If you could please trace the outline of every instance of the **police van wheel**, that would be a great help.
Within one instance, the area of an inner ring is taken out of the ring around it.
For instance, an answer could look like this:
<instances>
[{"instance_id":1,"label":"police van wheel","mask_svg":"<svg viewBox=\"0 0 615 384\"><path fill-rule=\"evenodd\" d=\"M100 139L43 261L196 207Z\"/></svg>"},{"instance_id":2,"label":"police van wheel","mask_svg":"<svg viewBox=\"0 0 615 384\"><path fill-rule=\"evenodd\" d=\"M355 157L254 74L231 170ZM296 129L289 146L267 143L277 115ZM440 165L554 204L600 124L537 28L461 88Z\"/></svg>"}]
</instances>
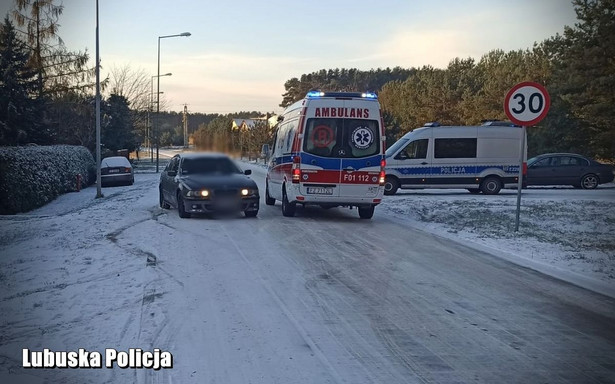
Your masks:
<instances>
[{"instance_id":1,"label":"police van wheel","mask_svg":"<svg viewBox=\"0 0 615 384\"><path fill-rule=\"evenodd\" d=\"M275 199L270 197L269 192L268 183L266 180L265 202L265 204L271 206L275 205Z\"/></svg>"},{"instance_id":2,"label":"police van wheel","mask_svg":"<svg viewBox=\"0 0 615 384\"><path fill-rule=\"evenodd\" d=\"M369 206L367 207L358 207L359 217L362 219L371 219L373 216L375 209L375 207L373 206Z\"/></svg>"},{"instance_id":3,"label":"police van wheel","mask_svg":"<svg viewBox=\"0 0 615 384\"><path fill-rule=\"evenodd\" d=\"M389 176L388 175L385 179L384 190L384 194L387 195L394 195L397 191L399 187L399 183L397 179L393 177Z\"/></svg>"},{"instance_id":4,"label":"police van wheel","mask_svg":"<svg viewBox=\"0 0 615 384\"><path fill-rule=\"evenodd\" d=\"M286 192L284 187L283 191L282 204L282 212L283 216L288 217L292 217L295 215L296 207L296 203L290 203L288 200Z\"/></svg>"},{"instance_id":5,"label":"police van wheel","mask_svg":"<svg viewBox=\"0 0 615 384\"><path fill-rule=\"evenodd\" d=\"M488 177L481 182L480 190L486 195L494 195L499 193L502 187L502 183L500 179L496 177Z\"/></svg>"}]
</instances>

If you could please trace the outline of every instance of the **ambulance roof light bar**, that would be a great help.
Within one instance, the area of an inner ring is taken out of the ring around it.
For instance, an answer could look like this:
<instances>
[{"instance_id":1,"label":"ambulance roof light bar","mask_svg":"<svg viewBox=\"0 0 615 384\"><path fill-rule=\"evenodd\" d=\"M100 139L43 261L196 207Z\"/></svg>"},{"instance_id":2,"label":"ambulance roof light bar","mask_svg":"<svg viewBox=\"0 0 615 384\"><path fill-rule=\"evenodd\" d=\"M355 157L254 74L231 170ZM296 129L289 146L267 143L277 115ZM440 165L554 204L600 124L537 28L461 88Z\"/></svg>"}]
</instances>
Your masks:
<instances>
[{"instance_id":1,"label":"ambulance roof light bar","mask_svg":"<svg viewBox=\"0 0 615 384\"><path fill-rule=\"evenodd\" d=\"M325 93L320 91L314 90L310 90L306 95L307 98L320 97L326 96L325 95Z\"/></svg>"},{"instance_id":2,"label":"ambulance roof light bar","mask_svg":"<svg viewBox=\"0 0 615 384\"><path fill-rule=\"evenodd\" d=\"M362 92L364 93L356 92L324 92L317 90L311 90L306 94L306 98L332 97L337 98L360 98L373 100L377 100L378 98L377 94L373 92Z\"/></svg>"}]
</instances>

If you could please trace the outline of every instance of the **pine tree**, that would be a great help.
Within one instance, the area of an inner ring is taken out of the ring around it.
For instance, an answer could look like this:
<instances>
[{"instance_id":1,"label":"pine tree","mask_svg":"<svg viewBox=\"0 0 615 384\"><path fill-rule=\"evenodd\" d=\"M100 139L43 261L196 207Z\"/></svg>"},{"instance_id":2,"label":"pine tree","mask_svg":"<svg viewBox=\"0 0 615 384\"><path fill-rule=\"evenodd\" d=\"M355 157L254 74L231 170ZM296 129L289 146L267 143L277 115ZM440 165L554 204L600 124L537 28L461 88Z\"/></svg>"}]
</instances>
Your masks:
<instances>
[{"instance_id":1,"label":"pine tree","mask_svg":"<svg viewBox=\"0 0 615 384\"><path fill-rule=\"evenodd\" d=\"M38 126L35 118L36 114L36 103L32 98L36 88L36 72L28 65L30 58L30 53L24 42L18 39L15 28L7 16L0 28L0 145L14 145L23 144L35 140Z\"/></svg>"},{"instance_id":2,"label":"pine tree","mask_svg":"<svg viewBox=\"0 0 615 384\"><path fill-rule=\"evenodd\" d=\"M122 149L126 149L130 152L134 151L137 146L137 139L134 131L134 127L129 104L126 98L112 93L106 102L105 102L101 112L104 113L106 122L102 130L102 142L106 149L114 151Z\"/></svg>"}]
</instances>

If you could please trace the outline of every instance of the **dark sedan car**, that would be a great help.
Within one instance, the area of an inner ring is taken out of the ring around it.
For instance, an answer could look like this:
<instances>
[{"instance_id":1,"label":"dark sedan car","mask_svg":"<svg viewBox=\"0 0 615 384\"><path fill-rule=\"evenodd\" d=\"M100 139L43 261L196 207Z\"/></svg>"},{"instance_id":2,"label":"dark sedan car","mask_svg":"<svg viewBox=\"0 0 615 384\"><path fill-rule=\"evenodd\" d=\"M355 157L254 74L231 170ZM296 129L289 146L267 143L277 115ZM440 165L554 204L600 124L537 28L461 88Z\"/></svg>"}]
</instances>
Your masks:
<instances>
[{"instance_id":1,"label":"dark sedan car","mask_svg":"<svg viewBox=\"0 0 615 384\"><path fill-rule=\"evenodd\" d=\"M613 166L599 163L593 160L577 154L563 153L553 153L540 155L530 159L526 162L528 166L526 180L528 186L537 185L571 185L577 188L591 189L595 189L599 184L608 183L614 180Z\"/></svg>"},{"instance_id":2,"label":"dark sedan car","mask_svg":"<svg viewBox=\"0 0 615 384\"><path fill-rule=\"evenodd\" d=\"M256 183L246 176L251 174L251 170L241 171L228 155L213 153L190 153L175 155L160 176L159 193L160 206L164 208L177 207L180 218L189 218L192 213L233 212L243 211L246 217L254 217L258 214L259 206L259 192Z\"/></svg>"}]
</instances>

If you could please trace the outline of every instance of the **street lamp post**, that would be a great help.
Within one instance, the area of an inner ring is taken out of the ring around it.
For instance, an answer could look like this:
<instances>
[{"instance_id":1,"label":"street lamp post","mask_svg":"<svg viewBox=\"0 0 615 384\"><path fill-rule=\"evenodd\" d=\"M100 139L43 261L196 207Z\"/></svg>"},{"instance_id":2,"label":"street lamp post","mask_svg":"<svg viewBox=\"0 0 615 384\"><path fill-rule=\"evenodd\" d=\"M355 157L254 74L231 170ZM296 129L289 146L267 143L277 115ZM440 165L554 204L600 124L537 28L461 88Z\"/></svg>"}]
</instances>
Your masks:
<instances>
[{"instance_id":1,"label":"street lamp post","mask_svg":"<svg viewBox=\"0 0 615 384\"><path fill-rule=\"evenodd\" d=\"M157 77L170 76L173 74L171 73L167 73L159 76L154 74L151 78L151 88L149 106L148 105L147 124L149 130L149 120L150 122L149 115L151 110L153 110L153 97L154 93L153 88L153 79ZM149 141L150 145L148 146L151 158L151 162L153 162L153 149L151 143L151 131L149 131L148 136L150 139ZM163 92L159 92L160 94L165 93Z\"/></svg>"},{"instance_id":2,"label":"street lamp post","mask_svg":"<svg viewBox=\"0 0 615 384\"><path fill-rule=\"evenodd\" d=\"M99 2L96 0L96 72L96 102L96 145L97 189L96 199L103 197L101 189L101 133L100 110L100 70L99 47Z\"/></svg>"},{"instance_id":3,"label":"street lamp post","mask_svg":"<svg viewBox=\"0 0 615 384\"><path fill-rule=\"evenodd\" d=\"M156 172L159 173L159 139L158 134L159 126L158 128L159 116L159 112L160 106L159 101L159 97L160 87L159 89L160 81L160 43L161 39L165 38L178 37L188 37L192 34L188 32L184 32L179 34L160 36L158 38L157 66L157 89L156 120L157 120L155 137L156 143Z\"/></svg>"},{"instance_id":4,"label":"street lamp post","mask_svg":"<svg viewBox=\"0 0 615 384\"><path fill-rule=\"evenodd\" d=\"M150 160L153 164L153 154L154 152L152 144L152 131L153 119L150 119L150 114L153 110L153 91L149 95L149 101L147 109L146 130L146 144L148 151L150 155ZM153 83L153 77L151 82ZM151 88L153 89L153 84ZM160 92L163 93L165 92Z\"/></svg>"}]
</instances>

